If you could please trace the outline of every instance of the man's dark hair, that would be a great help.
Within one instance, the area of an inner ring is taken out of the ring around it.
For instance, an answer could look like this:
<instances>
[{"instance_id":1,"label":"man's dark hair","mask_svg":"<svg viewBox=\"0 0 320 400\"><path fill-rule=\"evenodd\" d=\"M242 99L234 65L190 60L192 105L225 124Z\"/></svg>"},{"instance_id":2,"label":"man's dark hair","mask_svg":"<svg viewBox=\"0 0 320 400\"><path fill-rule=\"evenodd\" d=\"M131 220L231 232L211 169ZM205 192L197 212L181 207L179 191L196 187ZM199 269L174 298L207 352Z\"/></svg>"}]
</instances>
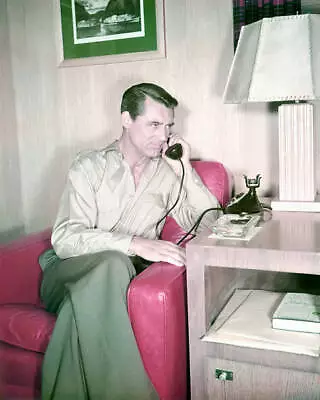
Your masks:
<instances>
[{"instance_id":1,"label":"man's dark hair","mask_svg":"<svg viewBox=\"0 0 320 400\"><path fill-rule=\"evenodd\" d=\"M130 87L124 92L121 103L121 113L127 111L128 111L132 119L135 120L138 115L142 115L144 111L144 103L147 96L154 100L162 104L168 108L173 108L178 105L178 101L173 97L164 89L161 87L151 83L142 83Z\"/></svg>"}]
</instances>

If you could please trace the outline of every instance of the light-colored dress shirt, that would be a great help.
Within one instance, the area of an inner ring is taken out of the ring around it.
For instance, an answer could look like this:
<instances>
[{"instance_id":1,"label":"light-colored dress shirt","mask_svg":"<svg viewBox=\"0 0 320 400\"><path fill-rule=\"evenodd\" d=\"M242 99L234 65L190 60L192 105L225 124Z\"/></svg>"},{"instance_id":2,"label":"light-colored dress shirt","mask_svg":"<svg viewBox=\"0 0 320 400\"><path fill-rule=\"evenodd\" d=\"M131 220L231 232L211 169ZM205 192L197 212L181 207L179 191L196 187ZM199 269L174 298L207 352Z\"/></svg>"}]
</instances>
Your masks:
<instances>
[{"instance_id":1,"label":"light-colored dress shirt","mask_svg":"<svg viewBox=\"0 0 320 400\"><path fill-rule=\"evenodd\" d=\"M68 174L66 187L62 196L56 221L53 228L52 239L52 245L57 255L61 258L67 258L107 250L117 250L130 255L129 247L133 236L140 236L151 239L156 239L165 221L160 224L157 232L156 227L157 221L163 217L177 199L180 183L180 179L165 160L161 158L151 159L144 170L136 188L134 178L130 168L119 149L118 140L103 149L79 153L73 163ZM210 193L194 170L186 169L183 188L177 206L169 213L186 232L192 227L201 213L207 208L219 206L217 199ZM217 216L217 212L211 212L206 214L200 229L213 223Z\"/></svg>"}]
</instances>

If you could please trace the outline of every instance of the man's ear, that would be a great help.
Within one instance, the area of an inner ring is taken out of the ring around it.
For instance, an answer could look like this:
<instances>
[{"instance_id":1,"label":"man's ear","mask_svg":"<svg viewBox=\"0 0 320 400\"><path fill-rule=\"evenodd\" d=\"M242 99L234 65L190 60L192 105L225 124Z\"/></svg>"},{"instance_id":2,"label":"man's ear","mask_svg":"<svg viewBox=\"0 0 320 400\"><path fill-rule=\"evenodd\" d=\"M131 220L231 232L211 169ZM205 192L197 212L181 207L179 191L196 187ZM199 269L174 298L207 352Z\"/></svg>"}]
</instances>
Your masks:
<instances>
[{"instance_id":1,"label":"man's ear","mask_svg":"<svg viewBox=\"0 0 320 400\"><path fill-rule=\"evenodd\" d=\"M129 112L127 111L123 111L125 112L122 112L121 116L122 122L122 126L125 128L129 128L132 122L132 119Z\"/></svg>"}]
</instances>

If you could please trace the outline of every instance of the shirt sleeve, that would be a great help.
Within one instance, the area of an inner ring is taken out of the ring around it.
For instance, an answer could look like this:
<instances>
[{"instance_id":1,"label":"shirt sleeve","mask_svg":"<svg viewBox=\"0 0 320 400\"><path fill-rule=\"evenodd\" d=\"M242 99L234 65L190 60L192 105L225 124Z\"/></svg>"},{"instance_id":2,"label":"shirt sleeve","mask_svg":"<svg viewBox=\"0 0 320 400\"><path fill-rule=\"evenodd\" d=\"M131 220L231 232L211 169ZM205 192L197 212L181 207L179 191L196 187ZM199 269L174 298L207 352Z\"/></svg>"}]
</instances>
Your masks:
<instances>
[{"instance_id":1,"label":"shirt sleeve","mask_svg":"<svg viewBox=\"0 0 320 400\"><path fill-rule=\"evenodd\" d=\"M94 185L90 176L90 180L87 173L80 160L76 160L70 168L65 189L61 198L57 218L54 225L51 239L53 247L57 255L61 258L68 258L108 250L117 250L124 253L129 254L129 249L132 238L131 235L114 232L109 232L95 227L98 214Z\"/></svg>"},{"instance_id":2,"label":"shirt sleeve","mask_svg":"<svg viewBox=\"0 0 320 400\"><path fill-rule=\"evenodd\" d=\"M198 231L208 228L210 229L212 225L221 213L219 210L221 207L217 199L204 184L195 170L191 167L185 168L185 173L183 185L177 205L170 214L183 229L187 232L193 226L204 211L212 208L218 210L211 210L204 214L198 227ZM175 201L178 195L181 178L178 177L173 188L171 196L171 204Z\"/></svg>"}]
</instances>

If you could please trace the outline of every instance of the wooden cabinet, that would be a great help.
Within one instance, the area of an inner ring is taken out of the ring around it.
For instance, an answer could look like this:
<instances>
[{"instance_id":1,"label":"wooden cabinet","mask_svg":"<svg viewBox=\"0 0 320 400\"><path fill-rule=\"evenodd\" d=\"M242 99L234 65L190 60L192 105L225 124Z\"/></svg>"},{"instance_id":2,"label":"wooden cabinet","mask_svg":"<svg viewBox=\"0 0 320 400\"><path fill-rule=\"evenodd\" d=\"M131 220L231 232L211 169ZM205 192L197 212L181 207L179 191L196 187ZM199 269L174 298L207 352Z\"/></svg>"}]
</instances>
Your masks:
<instances>
[{"instance_id":1,"label":"wooden cabinet","mask_svg":"<svg viewBox=\"0 0 320 400\"><path fill-rule=\"evenodd\" d=\"M291 369L268 367L257 364L240 362L211 358L205 359L206 369L206 391L211 394L211 399L232 400L258 400L284 399L307 400L318 400L320 397L320 376L315 373L309 373L298 371ZM233 371L233 381L217 379L216 373L216 369L229 371Z\"/></svg>"},{"instance_id":2,"label":"wooden cabinet","mask_svg":"<svg viewBox=\"0 0 320 400\"><path fill-rule=\"evenodd\" d=\"M271 220L263 224L260 230L250 241L208 238L209 233L200 235L187 245L187 274L190 368L191 400L251 400L262 400L266 399L289 400L320 399L320 357L303 352L276 350L269 346L257 346L235 345L227 342L221 343L206 340L206 335L236 289L261 289L276 292L294 291L320 293L320 214L279 212L274 214ZM320 350L320 335L318 335L319 345Z\"/></svg>"}]
</instances>

